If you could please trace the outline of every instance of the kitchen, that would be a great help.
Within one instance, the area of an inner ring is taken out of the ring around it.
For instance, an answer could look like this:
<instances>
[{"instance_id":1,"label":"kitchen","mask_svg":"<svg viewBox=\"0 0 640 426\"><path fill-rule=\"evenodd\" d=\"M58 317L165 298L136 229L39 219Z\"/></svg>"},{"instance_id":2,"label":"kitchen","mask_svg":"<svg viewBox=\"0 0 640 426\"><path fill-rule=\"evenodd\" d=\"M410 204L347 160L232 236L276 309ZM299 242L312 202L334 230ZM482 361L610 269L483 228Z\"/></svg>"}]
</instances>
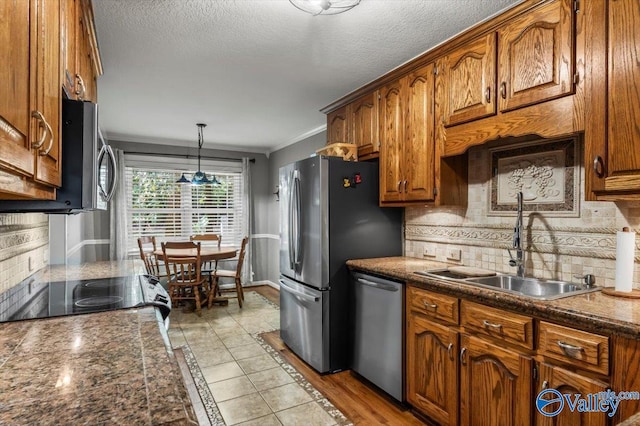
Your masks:
<instances>
[{"instance_id":1,"label":"kitchen","mask_svg":"<svg viewBox=\"0 0 640 426\"><path fill-rule=\"evenodd\" d=\"M501 186L494 171L518 157L518 150L526 149L533 158L553 153L568 171L563 176L564 196L552 206L538 205L535 214L526 209L524 243L526 248L525 267L528 276L575 281L574 276L595 275L599 286L615 286L616 252L615 232L626 226L637 230L639 214L634 200L634 150L623 144L635 144L622 133L631 128L626 122L611 124L619 115L606 117L602 110L624 107L626 99L616 79L607 84L606 68L592 52L604 52L606 40L596 37L598 25L604 28L603 11L609 4L611 19L637 15L637 9L626 10L623 2L583 2L576 16L575 52L577 58L569 96L546 93L551 101L530 105L531 100L516 99L495 114L481 112L477 127L465 111L456 111L452 100L448 114L450 122L433 130L435 139L446 137L446 145L429 154L435 171L420 188L400 188L396 181L408 181L412 186L416 178L401 167L401 177L379 182L386 191L379 200L383 206L404 206L404 255L410 258L451 263L513 274L508 249L512 247L514 203L501 200ZM379 81L346 88L328 101L355 91L325 108L328 129L288 147L265 154L261 152L240 153L217 149L204 149L205 156L240 158L246 156L255 158L252 173L255 221L252 232L254 282L278 283L278 202L275 194L280 166L309 155L329 143L349 140L339 131L341 107L351 108L375 90L382 90L381 97L394 101L389 95L403 93L405 83L399 79L414 66L406 64ZM3 255L0 271L0 291L8 290L56 257L76 263L102 259L109 240L108 214L98 212L68 216L9 214L1 216ZM405 139L401 133L380 138L384 141L381 147L368 146L361 149L361 160L379 155L381 175L391 148L407 153L409 148L392 144ZM180 151L169 145L151 146L139 142L129 144L131 151L174 154ZM487 94L482 86L481 94L491 101L500 96L501 86L496 83ZM451 65L465 56L462 47L446 58ZM495 35L472 46L478 51L495 42ZM467 37L474 40L484 37L486 29L480 28ZM419 64L429 68L431 57L427 55ZM607 91L616 94L616 103L605 97ZM544 136L544 143L530 137L530 133ZM411 155L404 154L401 164L410 164ZM610 34L611 41L626 34L622 32ZM597 373L586 377L606 378L609 374ZM48 236L57 232L67 236L63 239ZM609 153L601 147L608 137ZM195 118L185 119L190 127L196 122ZM628 35L636 46L637 36L632 33ZM101 91L100 98L111 96L110 92ZM566 137L575 133L583 134L582 138ZM550 319L535 311L535 318ZM632 282L640 282L637 269ZM585 14L589 16L591 25L584 24ZM632 311L625 314L634 321L635 315ZM524 203L531 207L530 193ZM502 136L517 136L512 142ZM448 82L455 88L461 82ZM118 147L117 138L109 144Z\"/></svg>"}]
</instances>

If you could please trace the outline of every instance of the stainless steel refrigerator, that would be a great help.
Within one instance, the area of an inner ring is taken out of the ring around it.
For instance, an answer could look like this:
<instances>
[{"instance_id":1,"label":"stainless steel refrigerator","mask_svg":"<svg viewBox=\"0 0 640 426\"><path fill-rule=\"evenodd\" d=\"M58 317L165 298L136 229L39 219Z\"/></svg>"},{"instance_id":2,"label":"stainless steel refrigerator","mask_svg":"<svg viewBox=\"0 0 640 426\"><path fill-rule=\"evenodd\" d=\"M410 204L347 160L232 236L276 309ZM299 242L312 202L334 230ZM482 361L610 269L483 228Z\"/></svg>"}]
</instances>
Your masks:
<instances>
[{"instance_id":1,"label":"stainless steel refrigerator","mask_svg":"<svg viewBox=\"0 0 640 426\"><path fill-rule=\"evenodd\" d=\"M320 373L339 371L350 368L353 344L353 313L348 270L345 263L348 259L402 255L402 209L378 207L378 164L374 162L346 162L339 158L316 156L281 167L279 173L280 206L280 313L281 338L290 349Z\"/></svg>"}]
</instances>

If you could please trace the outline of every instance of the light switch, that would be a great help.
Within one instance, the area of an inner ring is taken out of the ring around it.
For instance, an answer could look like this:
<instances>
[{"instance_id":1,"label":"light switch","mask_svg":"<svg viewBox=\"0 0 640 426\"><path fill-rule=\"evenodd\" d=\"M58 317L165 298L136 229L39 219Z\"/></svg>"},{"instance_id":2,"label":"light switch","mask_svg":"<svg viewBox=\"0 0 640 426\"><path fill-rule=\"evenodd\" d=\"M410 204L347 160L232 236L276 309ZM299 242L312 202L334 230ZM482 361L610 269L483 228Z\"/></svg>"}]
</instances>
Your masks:
<instances>
[{"instance_id":1,"label":"light switch","mask_svg":"<svg viewBox=\"0 0 640 426\"><path fill-rule=\"evenodd\" d=\"M461 259L461 250L459 249L448 249L447 252L447 259L449 260L460 261Z\"/></svg>"}]
</instances>

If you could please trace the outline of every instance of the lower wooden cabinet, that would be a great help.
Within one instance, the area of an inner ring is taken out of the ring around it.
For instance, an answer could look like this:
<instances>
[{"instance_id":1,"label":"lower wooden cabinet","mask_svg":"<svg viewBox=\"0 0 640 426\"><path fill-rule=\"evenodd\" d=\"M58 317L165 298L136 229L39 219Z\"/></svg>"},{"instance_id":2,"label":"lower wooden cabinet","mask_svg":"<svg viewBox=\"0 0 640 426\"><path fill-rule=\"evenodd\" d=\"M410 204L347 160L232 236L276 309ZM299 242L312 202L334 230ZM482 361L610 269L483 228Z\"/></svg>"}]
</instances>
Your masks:
<instances>
[{"instance_id":1,"label":"lower wooden cabinet","mask_svg":"<svg viewBox=\"0 0 640 426\"><path fill-rule=\"evenodd\" d=\"M533 404L531 382L532 384L533 359L516 351L503 348L466 334L462 334L460 341L460 416L459 425L490 426L500 426L525 425L530 424Z\"/></svg>"},{"instance_id":2,"label":"lower wooden cabinet","mask_svg":"<svg viewBox=\"0 0 640 426\"><path fill-rule=\"evenodd\" d=\"M458 341L458 333L455 328L441 325L412 310L409 314L408 326L406 338L407 346L407 400L415 407L442 425L458 425L458 359L457 355Z\"/></svg>"},{"instance_id":3,"label":"lower wooden cabinet","mask_svg":"<svg viewBox=\"0 0 640 426\"><path fill-rule=\"evenodd\" d=\"M594 394L608 390L608 385L600 381L583 376L553 365L541 362L538 368L539 376L538 385L534 397L537 397L538 393L546 389L554 389L563 394L581 395L583 397L588 394ZM603 412L584 412L582 413L577 410L571 410L565 401L564 406L558 415L551 417L545 416L539 413L535 409L535 422L536 426L602 426L607 424L607 414ZM551 413L559 408L559 403L553 403L544 411Z\"/></svg>"}]
</instances>

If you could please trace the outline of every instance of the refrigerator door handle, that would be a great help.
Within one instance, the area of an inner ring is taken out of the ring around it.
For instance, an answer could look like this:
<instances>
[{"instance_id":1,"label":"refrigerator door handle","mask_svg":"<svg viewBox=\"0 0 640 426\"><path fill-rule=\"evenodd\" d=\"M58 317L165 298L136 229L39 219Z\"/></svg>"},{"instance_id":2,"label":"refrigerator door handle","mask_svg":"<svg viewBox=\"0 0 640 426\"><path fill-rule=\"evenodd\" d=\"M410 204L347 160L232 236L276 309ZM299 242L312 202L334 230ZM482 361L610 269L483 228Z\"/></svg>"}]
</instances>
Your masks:
<instances>
[{"instance_id":1,"label":"refrigerator door handle","mask_svg":"<svg viewBox=\"0 0 640 426\"><path fill-rule=\"evenodd\" d=\"M300 185L300 179L299 170L295 170L293 173L293 177L294 181L293 185L295 196L295 223L296 227L295 238L294 265L300 265L301 263L300 255L301 251L301 208Z\"/></svg>"},{"instance_id":2,"label":"refrigerator door handle","mask_svg":"<svg viewBox=\"0 0 640 426\"><path fill-rule=\"evenodd\" d=\"M285 291L286 292L293 294L303 299L309 300L312 301L317 302L321 299L320 298L315 296L309 295L291 288L286 285L283 280L279 280L280 285L280 289Z\"/></svg>"},{"instance_id":3,"label":"refrigerator door handle","mask_svg":"<svg viewBox=\"0 0 640 426\"><path fill-rule=\"evenodd\" d=\"M288 247L289 265L291 270L295 269L294 268L293 237L293 210L294 204L293 200L294 196L294 192L292 187L293 179L293 173L292 171L288 184L289 189L288 210Z\"/></svg>"},{"instance_id":4,"label":"refrigerator door handle","mask_svg":"<svg viewBox=\"0 0 640 426\"><path fill-rule=\"evenodd\" d=\"M357 278L357 282L364 285L380 289L387 291L395 292L398 291L398 288L392 285L380 283L378 283L368 280L361 278Z\"/></svg>"}]
</instances>

